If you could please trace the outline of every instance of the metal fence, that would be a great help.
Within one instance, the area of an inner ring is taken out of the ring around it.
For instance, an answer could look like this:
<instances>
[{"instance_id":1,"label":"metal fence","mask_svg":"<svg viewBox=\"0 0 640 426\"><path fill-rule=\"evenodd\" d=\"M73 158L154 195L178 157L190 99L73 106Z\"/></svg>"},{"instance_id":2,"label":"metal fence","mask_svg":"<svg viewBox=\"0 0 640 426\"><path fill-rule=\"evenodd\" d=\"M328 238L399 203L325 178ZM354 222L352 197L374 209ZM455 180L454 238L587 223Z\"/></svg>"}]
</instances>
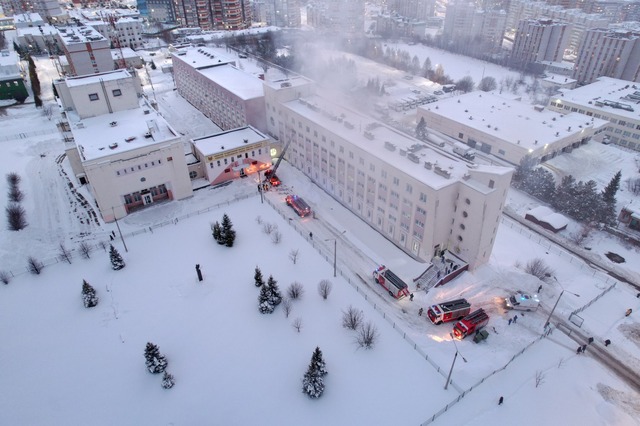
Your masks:
<instances>
[{"instance_id":1,"label":"metal fence","mask_svg":"<svg viewBox=\"0 0 640 426\"><path fill-rule=\"evenodd\" d=\"M614 282L614 283L604 290L598 295L586 304L583 306L573 311L570 315L570 317L581 312L592 305L595 302L615 287L616 287L617 283L618 282Z\"/></svg>"}]
</instances>

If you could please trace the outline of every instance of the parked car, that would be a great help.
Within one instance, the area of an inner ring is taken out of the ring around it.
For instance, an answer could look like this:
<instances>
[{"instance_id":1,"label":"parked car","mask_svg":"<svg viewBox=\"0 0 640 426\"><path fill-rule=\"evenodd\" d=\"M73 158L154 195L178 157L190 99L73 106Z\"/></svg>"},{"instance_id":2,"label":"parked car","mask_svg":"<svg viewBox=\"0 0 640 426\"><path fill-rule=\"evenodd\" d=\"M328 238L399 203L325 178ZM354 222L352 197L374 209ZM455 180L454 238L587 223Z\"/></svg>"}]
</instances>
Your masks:
<instances>
[{"instance_id":1,"label":"parked car","mask_svg":"<svg viewBox=\"0 0 640 426\"><path fill-rule=\"evenodd\" d=\"M518 293L505 299L505 306L507 309L522 310L531 311L536 310L539 306L540 302L537 295L531 295L523 293Z\"/></svg>"}]
</instances>

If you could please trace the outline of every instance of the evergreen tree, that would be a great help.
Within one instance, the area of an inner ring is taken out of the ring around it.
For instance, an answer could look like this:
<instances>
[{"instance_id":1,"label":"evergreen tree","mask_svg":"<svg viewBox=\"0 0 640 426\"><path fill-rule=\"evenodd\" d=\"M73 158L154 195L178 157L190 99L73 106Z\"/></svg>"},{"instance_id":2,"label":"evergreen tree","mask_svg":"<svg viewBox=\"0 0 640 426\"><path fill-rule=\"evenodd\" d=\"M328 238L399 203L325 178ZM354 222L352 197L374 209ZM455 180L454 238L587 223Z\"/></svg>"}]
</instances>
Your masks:
<instances>
[{"instance_id":1,"label":"evergreen tree","mask_svg":"<svg viewBox=\"0 0 640 426\"><path fill-rule=\"evenodd\" d=\"M227 214L225 213L222 218L221 231L221 236L222 244L224 244L228 247L232 247L234 243L236 235L234 229L233 231L233 226Z\"/></svg>"},{"instance_id":2,"label":"evergreen tree","mask_svg":"<svg viewBox=\"0 0 640 426\"><path fill-rule=\"evenodd\" d=\"M606 203L615 205L616 199L616 195L620 187L621 177L621 171L618 171L614 176L609 183L602 192L603 201Z\"/></svg>"},{"instance_id":3,"label":"evergreen tree","mask_svg":"<svg viewBox=\"0 0 640 426\"><path fill-rule=\"evenodd\" d=\"M563 177L561 183L556 189L556 194L552 201L553 207L557 209L559 212L568 214L572 208L572 201L575 196L575 188L576 184L575 180L572 175L568 175Z\"/></svg>"},{"instance_id":4,"label":"evergreen tree","mask_svg":"<svg viewBox=\"0 0 640 426\"><path fill-rule=\"evenodd\" d=\"M259 311L263 314L269 314L274 312L275 308L271 301L271 293L267 285L260 286L259 303Z\"/></svg>"},{"instance_id":5,"label":"evergreen tree","mask_svg":"<svg viewBox=\"0 0 640 426\"><path fill-rule=\"evenodd\" d=\"M83 280L82 293L83 301L85 308L94 307L98 304L99 298L97 297L95 289L89 284L88 284L86 280Z\"/></svg>"},{"instance_id":6,"label":"evergreen tree","mask_svg":"<svg viewBox=\"0 0 640 426\"><path fill-rule=\"evenodd\" d=\"M151 65L150 66L152 70L156 70L157 68L157 67L154 62L155 61L151 61Z\"/></svg>"},{"instance_id":7,"label":"evergreen tree","mask_svg":"<svg viewBox=\"0 0 640 426\"><path fill-rule=\"evenodd\" d=\"M555 194L555 181L553 175L547 170L540 167L532 170L529 175L525 177L521 185L521 189L522 189L533 196L543 201L550 202L553 198Z\"/></svg>"},{"instance_id":8,"label":"evergreen tree","mask_svg":"<svg viewBox=\"0 0 640 426\"><path fill-rule=\"evenodd\" d=\"M417 125L415 130L416 138L424 142L427 138L427 129L426 122L424 118L425 117L421 117L419 122Z\"/></svg>"},{"instance_id":9,"label":"evergreen tree","mask_svg":"<svg viewBox=\"0 0 640 426\"><path fill-rule=\"evenodd\" d=\"M218 243L219 244L225 244L222 242L221 233L221 228L219 222L216 221L211 227L213 237Z\"/></svg>"},{"instance_id":10,"label":"evergreen tree","mask_svg":"<svg viewBox=\"0 0 640 426\"><path fill-rule=\"evenodd\" d=\"M162 388L166 389L170 389L174 386L175 382L173 375L169 373L165 370L164 373L162 381Z\"/></svg>"},{"instance_id":11,"label":"evergreen tree","mask_svg":"<svg viewBox=\"0 0 640 426\"><path fill-rule=\"evenodd\" d=\"M526 177L530 175L536 163L528 154L521 159L519 166L517 166L513 177L514 187L521 188L520 184L524 181Z\"/></svg>"},{"instance_id":12,"label":"evergreen tree","mask_svg":"<svg viewBox=\"0 0 640 426\"><path fill-rule=\"evenodd\" d=\"M322 394L324 390L324 385L323 376L318 370L317 366L312 357L312 360L309 366L307 371L303 377L303 384L302 389L304 394L305 393L311 398L319 398Z\"/></svg>"},{"instance_id":13,"label":"evergreen tree","mask_svg":"<svg viewBox=\"0 0 640 426\"><path fill-rule=\"evenodd\" d=\"M145 363L147 368L150 373L156 374L164 372L166 370L168 363L165 357L160 352L158 346L150 342L148 342L145 349Z\"/></svg>"},{"instance_id":14,"label":"evergreen tree","mask_svg":"<svg viewBox=\"0 0 640 426\"><path fill-rule=\"evenodd\" d=\"M575 219L581 222L589 222L599 220L599 215L603 208L603 203L601 194L597 190L597 185L595 181L591 180L585 183L581 181L576 185L576 189L572 203L572 208L568 214Z\"/></svg>"},{"instance_id":15,"label":"evergreen tree","mask_svg":"<svg viewBox=\"0 0 640 426\"><path fill-rule=\"evenodd\" d=\"M111 263L114 270L119 270L124 268L125 267L125 263L123 259L117 250L113 245L110 245L110 249L109 251Z\"/></svg>"},{"instance_id":16,"label":"evergreen tree","mask_svg":"<svg viewBox=\"0 0 640 426\"><path fill-rule=\"evenodd\" d=\"M324 361L322 353L318 346L316 348L312 356L311 362L315 367L317 373L323 376L327 374L325 361Z\"/></svg>"},{"instance_id":17,"label":"evergreen tree","mask_svg":"<svg viewBox=\"0 0 640 426\"><path fill-rule=\"evenodd\" d=\"M282 300L282 296L278 287L277 282L270 274L266 286L269 292L270 300L271 303L274 307L280 304Z\"/></svg>"},{"instance_id":18,"label":"evergreen tree","mask_svg":"<svg viewBox=\"0 0 640 426\"><path fill-rule=\"evenodd\" d=\"M256 287L260 287L264 285L264 281L262 273L258 266L256 266L254 275L255 285Z\"/></svg>"}]
</instances>

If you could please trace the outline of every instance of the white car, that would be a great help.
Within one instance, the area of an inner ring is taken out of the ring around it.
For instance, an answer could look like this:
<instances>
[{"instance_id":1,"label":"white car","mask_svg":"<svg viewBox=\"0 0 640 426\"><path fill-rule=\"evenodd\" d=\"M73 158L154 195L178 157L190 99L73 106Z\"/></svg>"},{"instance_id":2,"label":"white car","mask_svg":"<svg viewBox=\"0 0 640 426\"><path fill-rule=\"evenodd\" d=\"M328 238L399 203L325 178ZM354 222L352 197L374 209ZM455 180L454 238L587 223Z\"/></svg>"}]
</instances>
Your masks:
<instances>
[{"instance_id":1,"label":"white car","mask_svg":"<svg viewBox=\"0 0 640 426\"><path fill-rule=\"evenodd\" d=\"M530 311L535 310L539 307L540 302L537 295L531 295L522 293L518 293L505 299L505 305L507 309L522 310Z\"/></svg>"}]
</instances>

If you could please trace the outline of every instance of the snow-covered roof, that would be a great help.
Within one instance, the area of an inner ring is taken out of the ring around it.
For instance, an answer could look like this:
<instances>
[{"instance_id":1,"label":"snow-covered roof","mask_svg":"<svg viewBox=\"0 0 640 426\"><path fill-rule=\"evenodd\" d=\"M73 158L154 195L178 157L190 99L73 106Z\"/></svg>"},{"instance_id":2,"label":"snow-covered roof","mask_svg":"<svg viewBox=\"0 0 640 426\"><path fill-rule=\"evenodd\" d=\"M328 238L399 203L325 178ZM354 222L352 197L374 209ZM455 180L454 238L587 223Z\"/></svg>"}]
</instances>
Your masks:
<instances>
[{"instance_id":1,"label":"snow-covered roof","mask_svg":"<svg viewBox=\"0 0 640 426\"><path fill-rule=\"evenodd\" d=\"M58 32L62 41L65 45L101 41L108 41L105 37L92 27L88 26L75 27L71 26L60 28L58 28Z\"/></svg>"},{"instance_id":2,"label":"snow-covered roof","mask_svg":"<svg viewBox=\"0 0 640 426\"><path fill-rule=\"evenodd\" d=\"M194 68L198 69L202 69L214 66L217 66L229 63L235 63L233 59L221 54L219 50L206 47L195 47L189 46L189 47L177 49L173 54Z\"/></svg>"},{"instance_id":3,"label":"snow-covered roof","mask_svg":"<svg viewBox=\"0 0 640 426\"><path fill-rule=\"evenodd\" d=\"M218 66L205 68L199 70L204 76L220 85L241 99L246 100L264 96L263 81L260 79L237 68L230 64L226 64Z\"/></svg>"},{"instance_id":4,"label":"snow-covered roof","mask_svg":"<svg viewBox=\"0 0 640 426\"><path fill-rule=\"evenodd\" d=\"M170 127L163 117L142 99L139 108L120 111L80 120L73 113L68 113L73 135L83 160L89 161L160 143L172 141L177 139L181 136Z\"/></svg>"},{"instance_id":5,"label":"snow-covered roof","mask_svg":"<svg viewBox=\"0 0 640 426\"><path fill-rule=\"evenodd\" d=\"M41 25L45 23L41 16L37 13L19 13L21 14L16 14L12 17L16 26L21 26L21 24L26 24Z\"/></svg>"},{"instance_id":6,"label":"snow-covered roof","mask_svg":"<svg viewBox=\"0 0 640 426\"><path fill-rule=\"evenodd\" d=\"M582 105L591 110L599 110L607 114L613 114L638 120L640 120L640 107L637 102L640 102L640 84L624 80L616 79L608 77L599 77L595 82L575 89L560 89L561 94L551 99L560 102L566 100L578 105Z\"/></svg>"},{"instance_id":7,"label":"snow-covered roof","mask_svg":"<svg viewBox=\"0 0 640 426\"><path fill-rule=\"evenodd\" d=\"M470 168L465 162L434 149L423 143L358 112L346 108L334 101L316 95L284 103L283 106L293 112L300 115L337 135L363 150L433 188L442 188L464 179L466 184L475 186L480 192L486 192L487 188L471 179L467 179ZM511 168L492 166L474 165L472 170L496 173L511 173ZM430 163L430 170L425 166L426 162Z\"/></svg>"},{"instance_id":8,"label":"snow-covered roof","mask_svg":"<svg viewBox=\"0 0 640 426\"><path fill-rule=\"evenodd\" d=\"M555 212L548 207L544 206L539 206L532 209L525 214L531 216L540 222L544 222L549 224L555 229L559 230L567 226L569 222L568 219L561 214Z\"/></svg>"},{"instance_id":9,"label":"snow-covered roof","mask_svg":"<svg viewBox=\"0 0 640 426\"><path fill-rule=\"evenodd\" d=\"M36 36L40 36L44 35L45 36L50 35L52 36L58 33L57 29L54 26L44 23L39 26L30 26L32 27L27 26L19 28L16 28L16 34L18 37L28 35Z\"/></svg>"},{"instance_id":10,"label":"snow-covered roof","mask_svg":"<svg viewBox=\"0 0 640 426\"><path fill-rule=\"evenodd\" d=\"M102 81L111 81L123 79L131 79L131 74L127 70L123 69L101 73L80 76L74 77L68 77L65 79L67 87L76 87L85 85L98 83Z\"/></svg>"},{"instance_id":11,"label":"snow-covered roof","mask_svg":"<svg viewBox=\"0 0 640 426\"><path fill-rule=\"evenodd\" d=\"M12 76L10 77L20 76L20 70L18 66L19 60L18 56L15 51L5 50L0 51L0 76L5 77Z\"/></svg>"},{"instance_id":12,"label":"snow-covered roof","mask_svg":"<svg viewBox=\"0 0 640 426\"><path fill-rule=\"evenodd\" d=\"M203 155L212 155L217 153L234 149L246 144L252 144L270 139L269 137L261 133L253 127L247 126L248 127L238 128L215 134L206 136L192 140L193 143Z\"/></svg>"},{"instance_id":13,"label":"snow-covered roof","mask_svg":"<svg viewBox=\"0 0 640 426\"><path fill-rule=\"evenodd\" d=\"M608 125L607 121L585 116L577 113L570 113L565 115L537 106L517 101L510 100L496 94L477 91L455 97L443 99L436 103L418 107L457 122L465 126L490 135L498 139L519 145L528 149L532 149L561 140L573 135L577 136L586 128L599 128Z\"/></svg>"},{"instance_id":14,"label":"snow-covered roof","mask_svg":"<svg viewBox=\"0 0 640 426\"><path fill-rule=\"evenodd\" d=\"M128 47L123 47L120 49L112 49L111 52L112 57L115 61L121 57L120 52L121 50L122 52L122 56L125 58L134 58L139 57L141 56L132 49Z\"/></svg>"}]
</instances>

